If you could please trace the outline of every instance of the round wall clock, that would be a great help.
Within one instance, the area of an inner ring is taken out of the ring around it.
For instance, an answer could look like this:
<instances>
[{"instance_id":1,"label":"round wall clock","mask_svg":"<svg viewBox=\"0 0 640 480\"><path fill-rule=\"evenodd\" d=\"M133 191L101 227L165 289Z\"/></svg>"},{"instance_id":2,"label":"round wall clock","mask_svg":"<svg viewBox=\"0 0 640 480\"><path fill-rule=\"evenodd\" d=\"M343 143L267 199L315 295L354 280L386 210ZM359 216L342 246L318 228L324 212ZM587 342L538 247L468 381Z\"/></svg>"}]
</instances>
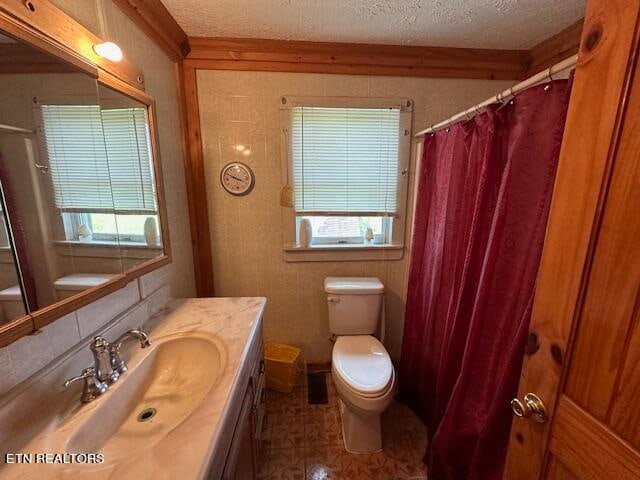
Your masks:
<instances>
[{"instance_id":1,"label":"round wall clock","mask_svg":"<svg viewBox=\"0 0 640 480\"><path fill-rule=\"evenodd\" d=\"M249 166L240 162L231 162L222 168L220 176L220 180L223 187L227 192L233 195L240 196L247 195L253 189L255 182L255 177L254 173Z\"/></svg>"}]
</instances>

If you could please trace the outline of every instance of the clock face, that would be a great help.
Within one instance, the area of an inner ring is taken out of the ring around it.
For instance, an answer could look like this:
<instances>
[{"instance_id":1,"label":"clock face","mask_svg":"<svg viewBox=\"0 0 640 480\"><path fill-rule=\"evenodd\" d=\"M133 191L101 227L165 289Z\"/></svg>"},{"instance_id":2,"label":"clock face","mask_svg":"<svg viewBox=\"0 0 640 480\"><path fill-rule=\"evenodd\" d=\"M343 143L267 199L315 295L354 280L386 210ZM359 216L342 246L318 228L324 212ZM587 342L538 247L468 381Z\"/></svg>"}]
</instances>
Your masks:
<instances>
[{"instance_id":1,"label":"clock face","mask_svg":"<svg viewBox=\"0 0 640 480\"><path fill-rule=\"evenodd\" d=\"M255 181L254 172L246 165L239 162L233 162L226 165L222 168L220 179L222 185L228 193L239 196L248 194L253 188Z\"/></svg>"}]
</instances>

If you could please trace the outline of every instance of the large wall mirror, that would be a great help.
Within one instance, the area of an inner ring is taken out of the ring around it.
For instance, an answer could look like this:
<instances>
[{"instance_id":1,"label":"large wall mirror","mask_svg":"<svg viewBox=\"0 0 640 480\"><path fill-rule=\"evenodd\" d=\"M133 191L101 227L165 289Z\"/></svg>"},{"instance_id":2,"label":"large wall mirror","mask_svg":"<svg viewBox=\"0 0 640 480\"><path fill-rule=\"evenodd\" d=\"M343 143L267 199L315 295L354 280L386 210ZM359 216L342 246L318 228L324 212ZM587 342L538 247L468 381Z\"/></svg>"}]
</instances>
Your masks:
<instances>
[{"instance_id":1,"label":"large wall mirror","mask_svg":"<svg viewBox=\"0 0 640 480\"><path fill-rule=\"evenodd\" d=\"M26 43L0 31L0 260L0 335L23 318L37 328L123 284L131 279L168 261L168 243L163 206L153 118L153 102L140 91L130 88L119 91L117 82L110 84Z\"/></svg>"}]
</instances>

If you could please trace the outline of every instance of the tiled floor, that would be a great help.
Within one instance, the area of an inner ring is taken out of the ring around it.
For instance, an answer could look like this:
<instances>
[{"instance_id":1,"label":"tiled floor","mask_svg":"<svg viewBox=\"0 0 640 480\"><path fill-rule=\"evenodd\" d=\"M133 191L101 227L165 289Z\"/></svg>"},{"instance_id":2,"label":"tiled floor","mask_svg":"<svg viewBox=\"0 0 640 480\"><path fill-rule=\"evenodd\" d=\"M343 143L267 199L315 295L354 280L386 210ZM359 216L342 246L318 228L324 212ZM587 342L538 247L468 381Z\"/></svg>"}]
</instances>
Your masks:
<instances>
[{"instance_id":1,"label":"tiled floor","mask_svg":"<svg viewBox=\"0 0 640 480\"><path fill-rule=\"evenodd\" d=\"M268 391L267 401L268 423L264 435L264 449L259 474L259 480L387 480L426 479L426 472L421 460L426 447L426 432L423 425L407 407L396 402L391 404L382 416L383 440L383 451L375 454L359 455L350 454L344 449L337 401L338 397L330 374L326 376L330 403L323 405L308 405L306 387L297 388L289 395Z\"/></svg>"}]
</instances>

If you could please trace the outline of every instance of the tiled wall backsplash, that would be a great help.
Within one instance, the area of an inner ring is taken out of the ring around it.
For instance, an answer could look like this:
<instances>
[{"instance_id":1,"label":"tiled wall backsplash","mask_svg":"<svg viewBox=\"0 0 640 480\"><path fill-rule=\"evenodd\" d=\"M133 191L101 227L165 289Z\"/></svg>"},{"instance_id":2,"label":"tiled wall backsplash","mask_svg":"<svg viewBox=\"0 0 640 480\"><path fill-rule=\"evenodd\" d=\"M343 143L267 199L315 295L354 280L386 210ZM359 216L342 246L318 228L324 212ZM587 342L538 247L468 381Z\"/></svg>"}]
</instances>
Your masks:
<instances>
[{"instance_id":1,"label":"tiled wall backsplash","mask_svg":"<svg viewBox=\"0 0 640 480\"><path fill-rule=\"evenodd\" d=\"M131 282L121 289L110 294L65 316L46 326L37 334L24 337L6 347L0 349L0 397L66 352L79 344L88 344L88 340L95 335L109 329L109 338L117 336L125 331L142 325L150 317L164 307L171 297L168 281L168 268L164 267L147 274Z\"/></svg>"}]
</instances>

